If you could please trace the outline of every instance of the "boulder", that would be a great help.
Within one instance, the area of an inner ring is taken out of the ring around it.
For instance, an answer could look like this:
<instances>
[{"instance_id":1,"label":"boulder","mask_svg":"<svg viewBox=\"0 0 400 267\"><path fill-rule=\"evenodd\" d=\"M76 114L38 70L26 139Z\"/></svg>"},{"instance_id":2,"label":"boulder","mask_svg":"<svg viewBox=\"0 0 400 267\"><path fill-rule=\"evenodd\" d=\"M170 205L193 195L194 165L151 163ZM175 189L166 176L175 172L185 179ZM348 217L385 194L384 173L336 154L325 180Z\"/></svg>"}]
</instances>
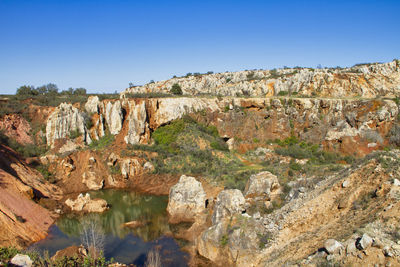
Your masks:
<instances>
[{"instance_id":1,"label":"boulder","mask_svg":"<svg viewBox=\"0 0 400 267\"><path fill-rule=\"evenodd\" d=\"M237 189L230 189L228 190L224 190L219 193L216 200L212 217L212 223L215 224L221 221L226 218L233 216L235 214L244 212L245 199L241 191Z\"/></svg>"},{"instance_id":2,"label":"boulder","mask_svg":"<svg viewBox=\"0 0 400 267\"><path fill-rule=\"evenodd\" d=\"M99 111L99 103L100 105L99 97L97 96L89 96L89 97L85 105L85 110L89 113L98 113Z\"/></svg>"},{"instance_id":3,"label":"boulder","mask_svg":"<svg viewBox=\"0 0 400 267\"><path fill-rule=\"evenodd\" d=\"M324 246L324 247L329 254L334 254L339 253L340 250L343 249L343 245L339 242L333 239L329 239L325 241Z\"/></svg>"},{"instance_id":4,"label":"boulder","mask_svg":"<svg viewBox=\"0 0 400 267\"><path fill-rule=\"evenodd\" d=\"M67 199L65 202L66 205L71 208L72 211L83 212L103 212L108 209L108 205L106 201L102 199L94 199L92 200L89 193L84 194L86 195L80 194L75 200L71 199Z\"/></svg>"},{"instance_id":5,"label":"boulder","mask_svg":"<svg viewBox=\"0 0 400 267\"><path fill-rule=\"evenodd\" d=\"M68 258L72 257L76 257L83 258L87 256L87 250L82 246L84 245L77 246L73 245L73 246L68 247L61 250L58 250L54 256L53 255L52 260L59 260L65 258L63 257L68 257Z\"/></svg>"},{"instance_id":6,"label":"boulder","mask_svg":"<svg viewBox=\"0 0 400 267\"><path fill-rule=\"evenodd\" d=\"M13 266L26 267L31 267L33 263L33 262L28 255L21 254L17 254L12 258L10 262Z\"/></svg>"},{"instance_id":7,"label":"boulder","mask_svg":"<svg viewBox=\"0 0 400 267\"><path fill-rule=\"evenodd\" d=\"M364 233L360 239L358 239L356 245L358 249L362 250L366 249L372 245L373 241L373 240L369 235Z\"/></svg>"},{"instance_id":8,"label":"boulder","mask_svg":"<svg viewBox=\"0 0 400 267\"><path fill-rule=\"evenodd\" d=\"M183 221L194 221L197 214L202 213L205 209L206 195L201 183L193 177L182 175L180 178L178 183L171 187L169 195L169 200L167 208L167 211L170 217L170 222L175 223Z\"/></svg>"},{"instance_id":9,"label":"boulder","mask_svg":"<svg viewBox=\"0 0 400 267\"><path fill-rule=\"evenodd\" d=\"M121 173L124 178L127 179L131 177L133 177L141 173L143 169L138 159L132 158L128 158L130 159L124 159L121 164Z\"/></svg>"},{"instance_id":10,"label":"boulder","mask_svg":"<svg viewBox=\"0 0 400 267\"><path fill-rule=\"evenodd\" d=\"M268 199L266 200L271 200L275 196L281 193L281 187L278 180L278 177L267 171L265 171L260 173L250 176L245 189L244 193L246 197L262 197Z\"/></svg>"},{"instance_id":11,"label":"boulder","mask_svg":"<svg viewBox=\"0 0 400 267\"><path fill-rule=\"evenodd\" d=\"M78 145L74 142L70 140L67 140L66 142L58 151L59 154L66 154L71 153L77 150L78 149Z\"/></svg>"},{"instance_id":12,"label":"boulder","mask_svg":"<svg viewBox=\"0 0 400 267\"><path fill-rule=\"evenodd\" d=\"M82 176L82 183L86 185L89 190L99 190L103 188L104 186L104 181L103 179L99 179L94 172L90 171L86 171L88 172L84 172Z\"/></svg>"},{"instance_id":13,"label":"boulder","mask_svg":"<svg viewBox=\"0 0 400 267\"><path fill-rule=\"evenodd\" d=\"M150 172L154 171L155 167L154 166L151 162L146 162L143 166L143 167L146 172Z\"/></svg>"},{"instance_id":14,"label":"boulder","mask_svg":"<svg viewBox=\"0 0 400 267\"><path fill-rule=\"evenodd\" d=\"M76 131L83 135L84 142L90 145L91 139L88 130L86 129L84 116L80 111L71 104L62 103L54 110L52 114L48 117L46 127L46 133L47 145L54 147L54 143L56 139L66 138L68 135L69 137L72 132Z\"/></svg>"}]
</instances>

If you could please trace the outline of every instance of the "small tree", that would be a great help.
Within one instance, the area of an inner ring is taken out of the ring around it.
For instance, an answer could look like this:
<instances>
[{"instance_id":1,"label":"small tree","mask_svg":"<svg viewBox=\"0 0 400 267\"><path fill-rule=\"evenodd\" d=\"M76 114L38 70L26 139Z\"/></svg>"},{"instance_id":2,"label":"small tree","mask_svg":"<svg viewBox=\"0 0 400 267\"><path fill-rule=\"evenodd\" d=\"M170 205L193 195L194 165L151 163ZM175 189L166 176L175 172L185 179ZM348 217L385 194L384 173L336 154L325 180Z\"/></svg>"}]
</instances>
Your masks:
<instances>
[{"instance_id":1,"label":"small tree","mask_svg":"<svg viewBox=\"0 0 400 267\"><path fill-rule=\"evenodd\" d=\"M19 87L16 92L16 95L37 95L38 93L38 92L35 88L34 86L30 86L24 85L20 87Z\"/></svg>"},{"instance_id":2,"label":"small tree","mask_svg":"<svg viewBox=\"0 0 400 267\"><path fill-rule=\"evenodd\" d=\"M170 92L171 93L175 95L182 95L183 93L181 88L179 84L175 83L175 85L174 83L171 89Z\"/></svg>"},{"instance_id":3,"label":"small tree","mask_svg":"<svg viewBox=\"0 0 400 267\"><path fill-rule=\"evenodd\" d=\"M87 92L85 88L77 88L75 89L73 94L76 95L86 95Z\"/></svg>"},{"instance_id":4,"label":"small tree","mask_svg":"<svg viewBox=\"0 0 400 267\"><path fill-rule=\"evenodd\" d=\"M88 255L93 259L97 259L102 255L104 248L105 235L101 224L100 220L89 217L82 222L81 237L81 241L82 243L88 251Z\"/></svg>"}]
</instances>

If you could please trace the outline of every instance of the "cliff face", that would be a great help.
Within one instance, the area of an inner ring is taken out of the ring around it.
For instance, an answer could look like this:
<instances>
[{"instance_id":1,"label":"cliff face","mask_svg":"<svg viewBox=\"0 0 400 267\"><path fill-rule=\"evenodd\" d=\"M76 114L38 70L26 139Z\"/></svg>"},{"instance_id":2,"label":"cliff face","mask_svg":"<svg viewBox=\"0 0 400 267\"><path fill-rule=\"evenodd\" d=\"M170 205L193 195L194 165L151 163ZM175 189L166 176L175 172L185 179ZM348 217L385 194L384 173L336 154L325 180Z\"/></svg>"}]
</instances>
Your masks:
<instances>
[{"instance_id":1,"label":"cliff face","mask_svg":"<svg viewBox=\"0 0 400 267\"><path fill-rule=\"evenodd\" d=\"M97 140L107 132L126 144L146 144L150 142L150 132L189 113L199 121L216 126L221 136L230 141L231 147L243 152L252 148L253 139L262 144L269 140L285 138L294 135L310 142L318 143L322 142L328 149L339 150L348 154L364 155L387 144L386 136L399 112L396 103L391 100L358 100L302 98L235 98L231 99L215 98L164 98L109 100L99 103L99 112L91 116L95 123L91 130L87 129L82 120L78 118L78 111L60 115L61 108L56 109L48 119L46 136L49 144L53 144L56 139L70 135L71 129L77 128L82 129L86 140ZM71 123L67 128L66 122Z\"/></svg>"},{"instance_id":2,"label":"cliff face","mask_svg":"<svg viewBox=\"0 0 400 267\"><path fill-rule=\"evenodd\" d=\"M339 98L348 97L355 97L372 98L379 96L393 97L400 94L400 60L395 60L391 62L380 64L370 64L355 66L350 68L338 69L318 69L302 68L267 70L262 70L231 72L199 75L179 78L173 78L165 81L161 81L140 86L128 88L120 94L122 97L132 93L169 93L174 84L179 84L182 89L184 95L199 95L204 94L226 96L271 96L278 95L281 91L306 96L315 96Z\"/></svg>"}]
</instances>

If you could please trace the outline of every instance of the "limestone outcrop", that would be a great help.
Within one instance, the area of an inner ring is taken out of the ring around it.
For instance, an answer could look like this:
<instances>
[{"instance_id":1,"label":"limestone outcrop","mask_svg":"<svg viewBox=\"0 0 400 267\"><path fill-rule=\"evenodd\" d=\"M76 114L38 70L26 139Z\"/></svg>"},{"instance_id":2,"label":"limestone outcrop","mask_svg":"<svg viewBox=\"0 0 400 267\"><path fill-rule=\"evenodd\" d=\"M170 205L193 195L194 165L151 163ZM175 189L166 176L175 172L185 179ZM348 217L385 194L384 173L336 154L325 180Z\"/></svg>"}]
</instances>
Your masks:
<instances>
[{"instance_id":1,"label":"limestone outcrop","mask_svg":"<svg viewBox=\"0 0 400 267\"><path fill-rule=\"evenodd\" d=\"M211 74L202 74L176 78L134 87L128 88L120 95L123 97L131 93L169 93L174 84L178 84L182 89L184 95L199 95L204 94L226 96L273 96L283 92L307 96L338 97L353 97L358 96L366 98L372 98L379 96L394 97L399 94L400 88L400 60L395 60L391 62L385 63L364 64L348 68L323 68L319 69L303 68L298 67L294 68L277 69L269 70L253 70L234 72L230 72Z\"/></svg>"},{"instance_id":2,"label":"limestone outcrop","mask_svg":"<svg viewBox=\"0 0 400 267\"><path fill-rule=\"evenodd\" d=\"M179 180L177 184L171 187L169 195L169 200L167 208L168 215L169 213L170 222L175 223L185 221L194 221L196 216L201 213L205 210L205 205L206 195L201 183L193 177L182 175Z\"/></svg>"},{"instance_id":3,"label":"limestone outcrop","mask_svg":"<svg viewBox=\"0 0 400 267\"><path fill-rule=\"evenodd\" d=\"M82 176L82 183L86 185L89 190L98 190L103 188L104 186L104 179L98 178L95 172L89 170L89 171L84 172Z\"/></svg>"},{"instance_id":4,"label":"limestone outcrop","mask_svg":"<svg viewBox=\"0 0 400 267\"><path fill-rule=\"evenodd\" d=\"M65 201L65 203L72 211L81 212L103 212L108 209L108 205L106 201L103 199L91 199L90 194L86 193L85 195L81 194L74 200L70 198Z\"/></svg>"},{"instance_id":5,"label":"limestone outcrop","mask_svg":"<svg viewBox=\"0 0 400 267\"><path fill-rule=\"evenodd\" d=\"M89 144L91 143L91 138L85 125L85 120L82 112L81 112L70 104L61 103L48 118L46 128L46 134L47 144L53 147L56 139L60 139L69 136L74 132L77 132L83 135L84 141Z\"/></svg>"},{"instance_id":6,"label":"limestone outcrop","mask_svg":"<svg viewBox=\"0 0 400 267\"><path fill-rule=\"evenodd\" d=\"M278 180L277 176L267 171L265 171L254 175L251 175L247 183L245 188L244 195L247 197L255 198L259 197L266 200L270 200L281 192L281 187Z\"/></svg>"},{"instance_id":7,"label":"limestone outcrop","mask_svg":"<svg viewBox=\"0 0 400 267\"><path fill-rule=\"evenodd\" d=\"M87 101L85 105L85 110L89 113L97 113L99 112L100 104L99 97L97 96L89 96Z\"/></svg>"},{"instance_id":8,"label":"limestone outcrop","mask_svg":"<svg viewBox=\"0 0 400 267\"><path fill-rule=\"evenodd\" d=\"M128 131L124 139L127 144L134 144L147 143L150 139L150 129L147 121L147 117L145 101L140 101L142 102L138 103L131 101L128 103L129 109L129 113L127 117L128 125Z\"/></svg>"},{"instance_id":9,"label":"limestone outcrop","mask_svg":"<svg viewBox=\"0 0 400 267\"><path fill-rule=\"evenodd\" d=\"M128 159L123 159L121 163L121 172L122 176L126 179L135 177L135 176L140 174L143 172L143 168L138 159L134 158L126 158Z\"/></svg>"},{"instance_id":10,"label":"limestone outcrop","mask_svg":"<svg viewBox=\"0 0 400 267\"><path fill-rule=\"evenodd\" d=\"M213 224L216 224L224 219L230 218L232 215L239 214L245 211L244 205L245 203L245 199L241 191L237 189L230 189L228 190L224 190L219 193L216 200L214 208L214 212L212 216L212 220Z\"/></svg>"},{"instance_id":11,"label":"limestone outcrop","mask_svg":"<svg viewBox=\"0 0 400 267\"><path fill-rule=\"evenodd\" d=\"M121 104L122 103L118 100L113 103L108 101L106 105L105 103L105 119L107 123L110 133L114 135L118 134L121 130L122 129L123 119L124 119Z\"/></svg>"}]
</instances>

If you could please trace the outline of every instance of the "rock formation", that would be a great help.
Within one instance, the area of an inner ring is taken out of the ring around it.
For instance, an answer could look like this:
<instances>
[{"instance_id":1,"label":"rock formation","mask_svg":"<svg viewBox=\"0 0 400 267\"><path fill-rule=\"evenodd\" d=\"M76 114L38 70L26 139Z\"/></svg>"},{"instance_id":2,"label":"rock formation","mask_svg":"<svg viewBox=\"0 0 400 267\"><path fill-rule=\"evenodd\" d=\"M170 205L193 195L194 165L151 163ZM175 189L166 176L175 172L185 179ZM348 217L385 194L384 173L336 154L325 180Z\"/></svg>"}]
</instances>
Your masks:
<instances>
[{"instance_id":1,"label":"rock formation","mask_svg":"<svg viewBox=\"0 0 400 267\"><path fill-rule=\"evenodd\" d=\"M400 60L395 60L391 62L380 64L366 64L343 69L339 68L331 69L326 68L322 69L300 68L277 69L271 70L255 70L209 74L195 75L187 77L173 78L169 80L146 84L147 85L132 87L127 89L120 95L125 96L131 93L169 93L174 84L179 84L182 89L184 95L197 95L204 94L226 96L272 96L277 95L283 92L307 96L336 97L334 98L347 97L354 97L359 96L365 98L372 98L379 96L394 97L399 94L400 87Z\"/></svg>"},{"instance_id":2,"label":"rock formation","mask_svg":"<svg viewBox=\"0 0 400 267\"><path fill-rule=\"evenodd\" d=\"M122 110L121 103L119 100L112 103L113 102L108 102L105 106L105 119L107 123L110 133L114 135L118 134L121 130L122 129L123 115Z\"/></svg>"},{"instance_id":3,"label":"rock formation","mask_svg":"<svg viewBox=\"0 0 400 267\"><path fill-rule=\"evenodd\" d=\"M267 171L250 176L245 188L244 195L247 197L260 197L263 199L270 200L276 195L280 193L281 191L280 185L277 177L271 173Z\"/></svg>"},{"instance_id":4,"label":"rock formation","mask_svg":"<svg viewBox=\"0 0 400 267\"><path fill-rule=\"evenodd\" d=\"M108 209L108 205L106 201L102 199L91 199L90 195L87 192L85 195L81 194L74 200L69 198L65 202L65 203L72 211L81 212L103 212Z\"/></svg>"},{"instance_id":5,"label":"rock formation","mask_svg":"<svg viewBox=\"0 0 400 267\"><path fill-rule=\"evenodd\" d=\"M212 218L213 225L219 222L224 218L228 218L236 214L241 213L246 210L244 209L245 200L241 191L237 189L231 189L229 190L225 190L219 193L214 208L214 212Z\"/></svg>"},{"instance_id":6,"label":"rock formation","mask_svg":"<svg viewBox=\"0 0 400 267\"><path fill-rule=\"evenodd\" d=\"M8 114L0 118L0 130L4 132L4 134L10 138L12 138L16 141L21 144L32 144L33 142L32 137L28 134L31 130L31 126L29 124L27 120L20 115L14 114Z\"/></svg>"},{"instance_id":7,"label":"rock formation","mask_svg":"<svg viewBox=\"0 0 400 267\"><path fill-rule=\"evenodd\" d=\"M204 190L200 182L193 177L182 175L179 180L177 184L171 187L169 195L169 200L167 210L169 214L170 222L175 223L185 221L194 221L196 216L201 213L205 210L205 205L206 195Z\"/></svg>"},{"instance_id":8,"label":"rock formation","mask_svg":"<svg viewBox=\"0 0 400 267\"><path fill-rule=\"evenodd\" d=\"M71 105L72 104L62 103L54 111L47 120L46 130L46 134L47 144L50 146L54 146L54 141L57 139L64 138L71 135L72 132L77 132L83 135L85 142L91 144L91 138L85 125L85 120L83 114L76 108Z\"/></svg>"},{"instance_id":9,"label":"rock formation","mask_svg":"<svg viewBox=\"0 0 400 267\"><path fill-rule=\"evenodd\" d=\"M50 211L35 203L34 198L39 199L44 198L56 200L60 199L62 192L60 189L44 180L39 173L28 166L12 151L8 148L0 144L0 226L0 246L15 246L20 248L32 242L38 241L47 235L47 230L54 221Z\"/></svg>"}]
</instances>

